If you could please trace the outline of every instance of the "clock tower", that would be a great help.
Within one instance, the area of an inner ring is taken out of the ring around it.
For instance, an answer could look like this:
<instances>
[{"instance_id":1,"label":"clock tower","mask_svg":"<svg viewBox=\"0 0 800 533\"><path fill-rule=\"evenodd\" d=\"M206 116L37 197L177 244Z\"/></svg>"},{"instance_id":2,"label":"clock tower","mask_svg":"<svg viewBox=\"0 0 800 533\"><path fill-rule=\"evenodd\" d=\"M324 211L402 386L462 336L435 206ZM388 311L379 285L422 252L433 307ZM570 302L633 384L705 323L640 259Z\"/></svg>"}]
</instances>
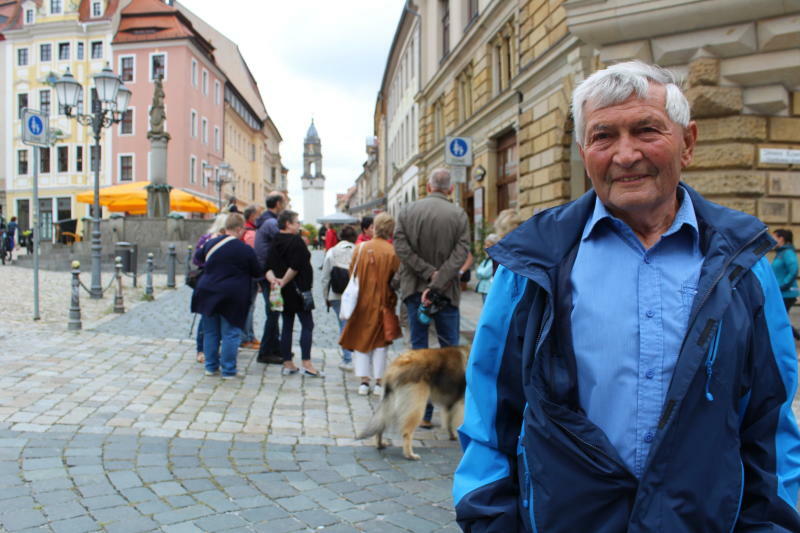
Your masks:
<instances>
[{"instance_id":1,"label":"clock tower","mask_svg":"<svg viewBox=\"0 0 800 533\"><path fill-rule=\"evenodd\" d=\"M317 225L317 219L324 215L323 209L324 197L325 178L322 172L322 164L321 143L313 119L304 140L303 165L305 169L301 178L303 193L303 203L304 211L303 222Z\"/></svg>"}]
</instances>

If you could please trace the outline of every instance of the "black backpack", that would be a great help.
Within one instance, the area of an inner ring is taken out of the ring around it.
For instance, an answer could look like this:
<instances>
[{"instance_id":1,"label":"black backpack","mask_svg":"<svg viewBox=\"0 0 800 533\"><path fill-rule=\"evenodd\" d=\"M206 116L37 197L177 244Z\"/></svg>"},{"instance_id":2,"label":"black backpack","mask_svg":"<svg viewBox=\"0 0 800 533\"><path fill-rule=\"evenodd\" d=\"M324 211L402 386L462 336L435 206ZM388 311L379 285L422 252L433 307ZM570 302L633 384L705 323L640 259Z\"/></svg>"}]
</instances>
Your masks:
<instances>
[{"instance_id":1,"label":"black backpack","mask_svg":"<svg viewBox=\"0 0 800 533\"><path fill-rule=\"evenodd\" d=\"M337 294L342 294L346 288L349 281L349 273L347 269L341 267L333 266L330 275L330 289Z\"/></svg>"}]
</instances>

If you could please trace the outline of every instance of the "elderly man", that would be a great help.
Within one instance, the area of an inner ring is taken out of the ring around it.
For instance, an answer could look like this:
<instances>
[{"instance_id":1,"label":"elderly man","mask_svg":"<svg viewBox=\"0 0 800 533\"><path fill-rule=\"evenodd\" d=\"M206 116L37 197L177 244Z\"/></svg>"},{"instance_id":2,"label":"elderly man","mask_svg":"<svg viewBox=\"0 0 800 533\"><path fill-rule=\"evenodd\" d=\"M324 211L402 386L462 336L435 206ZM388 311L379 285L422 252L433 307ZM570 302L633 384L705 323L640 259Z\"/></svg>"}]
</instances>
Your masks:
<instances>
[{"instance_id":1,"label":"elderly man","mask_svg":"<svg viewBox=\"0 0 800 533\"><path fill-rule=\"evenodd\" d=\"M279 232L277 220L279 215L286 208L287 198L280 192L271 192L266 199L266 210L257 220L255 224L258 228L255 235L254 244L255 252L260 265L265 273L269 254L272 243L275 237ZM260 283L265 304L266 320L257 358L258 363L283 364L283 360L280 354L279 323L278 323L281 313L270 309L269 295L270 291L269 285L265 280Z\"/></svg>"},{"instance_id":2,"label":"elderly man","mask_svg":"<svg viewBox=\"0 0 800 533\"><path fill-rule=\"evenodd\" d=\"M412 349L428 348L428 327L432 320L435 324L439 345L443 347L457 345L460 337L460 318L459 307L460 299L459 270L466 260L469 247L469 226L467 216L463 209L450 201L447 196L453 191L450 173L447 169L436 169L431 172L427 185L427 196L409 204L398 215L394 239L395 250L402 264L399 274L401 297L407 309ZM432 429L433 406L428 402L421 427ZM421 304L432 315L425 323L419 319L419 311ZM441 309L436 312L433 300L437 300Z\"/></svg>"},{"instance_id":3,"label":"elderly man","mask_svg":"<svg viewBox=\"0 0 800 533\"><path fill-rule=\"evenodd\" d=\"M800 518L795 508L800 470L800 436L790 407L796 388L796 353L779 289L764 254L775 245L763 223L754 218L709 202L680 181L681 170L690 164L698 132L687 101L669 71L632 61L593 74L574 91L572 107L580 153L594 189L575 202L543 212L526 222L489 251L500 264L478 327L469 364L465 422L460 431L465 453L455 475L454 494L458 521L465 531L601 532L606 533L771 531L800 532Z\"/></svg>"}]
</instances>

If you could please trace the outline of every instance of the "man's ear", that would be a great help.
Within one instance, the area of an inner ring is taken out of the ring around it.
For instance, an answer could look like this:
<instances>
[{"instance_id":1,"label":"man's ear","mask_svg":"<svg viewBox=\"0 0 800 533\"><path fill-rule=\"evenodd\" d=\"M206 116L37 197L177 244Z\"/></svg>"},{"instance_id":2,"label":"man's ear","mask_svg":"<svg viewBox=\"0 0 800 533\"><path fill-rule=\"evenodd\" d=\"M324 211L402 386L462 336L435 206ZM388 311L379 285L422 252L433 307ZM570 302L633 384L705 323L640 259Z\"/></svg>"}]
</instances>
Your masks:
<instances>
[{"instance_id":1,"label":"man's ear","mask_svg":"<svg viewBox=\"0 0 800 533\"><path fill-rule=\"evenodd\" d=\"M683 128L683 146L681 154L681 169L686 168L692 162L694 149L697 141L698 131L697 125L695 121L690 121L687 127Z\"/></svg>"}]
</instances>

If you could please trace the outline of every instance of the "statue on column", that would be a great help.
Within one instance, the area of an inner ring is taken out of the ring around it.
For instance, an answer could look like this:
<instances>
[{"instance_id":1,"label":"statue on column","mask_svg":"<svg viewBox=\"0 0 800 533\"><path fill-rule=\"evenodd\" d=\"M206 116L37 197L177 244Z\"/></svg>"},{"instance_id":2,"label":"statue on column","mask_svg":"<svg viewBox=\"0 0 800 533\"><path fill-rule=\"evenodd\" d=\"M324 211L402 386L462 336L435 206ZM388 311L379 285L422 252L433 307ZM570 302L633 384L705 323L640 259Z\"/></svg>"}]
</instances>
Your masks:
<instances>
[{"instance_id":1,"label":"statue on column","mask_svg":"<svg viewBox=\"0 0 800 533\"><path fill-rule=\"evenodd\" d=\"M166 217L170 210L170 191L172 187L168 184L167 175L167 145L171 138L164 128L166 118L164 104L165 94L162 81L163 76L159 75L154 82L154 91L150 115L150 129L147 134L151 147L150 174L149 179L150 183L147 187L148 195L147 209L148 217L158 218Z\"/></svg>"}]
</instances>

